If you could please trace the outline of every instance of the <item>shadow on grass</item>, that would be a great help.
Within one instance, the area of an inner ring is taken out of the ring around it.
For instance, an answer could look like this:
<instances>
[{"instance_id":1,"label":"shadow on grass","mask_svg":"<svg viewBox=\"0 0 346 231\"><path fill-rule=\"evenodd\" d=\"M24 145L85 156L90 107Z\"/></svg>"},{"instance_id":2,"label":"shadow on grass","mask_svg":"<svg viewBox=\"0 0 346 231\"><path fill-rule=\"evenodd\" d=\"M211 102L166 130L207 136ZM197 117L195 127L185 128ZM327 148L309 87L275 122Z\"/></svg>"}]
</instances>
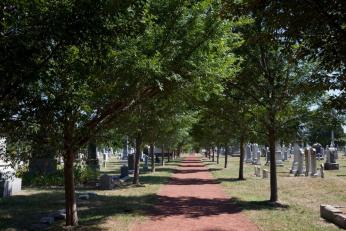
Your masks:
<instances>
[{"instance_id":1,"label":"shadow on grass","mask_svg":"<svg viewBox=\"0 0 346 231\"><path fill-rule=\"evenodd\" d=\"M31 225L39 222L40 218L48 214L65 208L65 201L63 189L54 190L50 189L43 190L38 188L27 188L34 192L25 192L27 195L17 195L7 198L0 198L0 230L7 229L24 230L30 228ZM80 218L80 228L84 230L101 230L96 227L102 220L114 215L131 214L128 216L133 216L136 214L142 214L151 209L157 200L156 194L148 194L143 196L118 196L112 195L106 196L100 195L91 198L87 201L78 201L79 214ZM149 173L140 176L140 182L143 184L160 184L169 182L170 174L166 176L159 176ZM48 230L61 230L64 222L60 221L51 226ZM167 167L165 168L158 167L156 171L174 173L174 168ZM177 165L178 161L168 164L171 166ZM129 181L129 185L123 188L132 187ZM97 193L99 190L92 190ZM84 187L79 190L85 190Z\"/></svg>"},{"instance_id":2,"label":"shadow on grass","mask_svg":"<svg viewBox=\"0 0 346 231\"><path fill-rule=\"evenodd\" d=\"M219 182L241 182L246 180L246 178L242 179L236 178L217 178L215 179Z\"/></svg>"},{"instance_id":3,"label":"shadow on grass","mask_svg":"<svg viewBox=\"0 0 346 231\"><path fill-rule=\"evenodd\" d=\"M234 204L238 205L242 210L279 210L288 209L289 207L289 205L278 203L280 202L275 203L268 201L270 200L258 201L245 201L240 199L236 197L234 197L230 199Z\"/></svg>"},{"instance_id":4,"label":"shadow on grass","mask_svg":"<svg viewBox=\"0 0 346 231\"><path fill-rule=\"evenodd\" d=\"M150 215L156 219L162 219L166 217L181 215L186 218L198 218L204 216L213 216L223 214L232 214L241 212L243 210L268 210L287 209L288 205L273 204L268 201L243 201L238 198L227 199L215 198L177 197L159 196L155 194L145 194L147 195L135 196L103 195L99 195L92 197L87 201L78 201L80 224L75 230L102 230L99 224L106 224L108 219L117 219L113 216L123 216L134 217L140 215ZM16 196L1 201L1 212L0 221L2 229L8 229L13 228L21 230L29 228L32 223L38 222L44 213L52 212L64 208L64 197L63 192L52 192L50 193L41 193L25 196ZM63 221L55 224L51 227L54 230L61 230L63 226Z\"/></svg>"},{"instance_id":5,"label":"shadow on grass","mask_svg":"<svg viewBox=\"0 0 346 231\"><path fill-rule=\"evenodd\" d=\"M64 208L64 192L62 190L54 191L37 193L29 195L18 195L7 198L0 199L0 223L1 225L0 230L4 229L4 230L12 228L18 230L22 230L30 227L30 225L34 223L38 223L40 218L45 214L59 210Z\"/></svg>"}]
</instances>

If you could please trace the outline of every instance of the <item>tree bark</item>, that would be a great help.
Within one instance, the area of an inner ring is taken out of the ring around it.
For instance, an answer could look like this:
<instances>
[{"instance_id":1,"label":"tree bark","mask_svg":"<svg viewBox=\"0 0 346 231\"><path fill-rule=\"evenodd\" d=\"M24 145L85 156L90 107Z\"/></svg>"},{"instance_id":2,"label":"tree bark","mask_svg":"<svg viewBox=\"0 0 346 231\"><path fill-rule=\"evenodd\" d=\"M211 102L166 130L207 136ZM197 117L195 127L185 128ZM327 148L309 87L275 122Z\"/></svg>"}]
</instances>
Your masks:
<instances>
[{"instance_id":1,"label":"tree bark","mask_svg":"<svg viewBox=\"0 0 346 231\"><path fill-rule=\"evenodd\" d=\"M139 163L141 152L142 139L141 134L139 131L136 138L136 143L135 162L134 171L133 184L139 185Z\"/></svg>"},{"instance_id":2,"label":"tree bark","mask_svg":"<svg viewBox=\"0 0 346 231\"><path fill-rule=\"evenodd\" d=\"M229 147L230 146L226 145L225 150L225 157L224 168L227 168L228 163L228 159Z\"/></svg>"},{"instance_id":3,"label":"tree bark","mask_svg":"<svg viewBox=\"0 0 346 231\"><path fill-rule=\"evenodd\" d=\"M154 145L153 142L150 146L150 150L151 164L151 172L155 172L155 158L154 149Z\"/></svg>"},{"instance_id":4,"label":"tree bark","mask_svg":"<svg viewBox=\"0 0 346 231\"><path fill-rule=\"evenodd\" d=\"M240 152L239 169L239 174L238 179L240 180L244 180L243 170L244 160L244 137L242 134L240 137Z\"/></svg>"},{"instance_id":5,"label":"tree bark","mask_svg":"<svg viewBox=\"0 0 346 231\"><path fill-rule=\"evenodd\" d=\"M215 160L215 150L213 146L212 153L212 162L216 161Z\"/></svg>"},{"instance_id":6,"label":"tree bark","mask_svg":"<svg viewBox=\"0 0 346 231\"><path fill-rule=\"evenodd\" d=\"M276 167L275 151L275 147L276 133L274 125L275 122L272 118L268 127L268 139L270 154L270 187L271 191L270 200L272 202L277 202L278 200L277 182Z\"/></svg>"},{"instance_id":7,"label":"tree bark","mask_svg":"<svg viewBox=\"0 0 346 231\"><path fill-rule=\"evenodd\" d=\"M168 162L170 162L170 150L168 149L167 163Z\"/></svg>"},{"instance_id":8,"label":"tree bark","mask_svg":"<svg viewBox=\"0 0 346 231\"><path fill-rule=\"evenodd\" d=\"M165 157L164 152L164 147L162 144L162 146L161 153L162 151L161 156L162 154L161 159L161 166L164 166L164 155Z\"/></svg>"},{"instance_id":9,"label":"tree bark","mask_svg":"<svg viewBox=\"0 0 346 231\"><path fill-rule=\"evenodd\" d=\"M220 148L221 147L217 147L217 164L219 164Z\"/></svg>"},{"instance_id":10,"label":"tree bark","mask_svg":"<svg viewBox=\"0 0 346 231\"><path fill-rule=\"evenodd\" d=\"M73 150L72 139L73 141L73 124L70 120L66 119L65 123L64 132L64 174L65 198L66 220L66 226L74 226L78 225L78 220L76 200L75 195L74 172L73 166L74 162L75 154Z\"/></svg>"}]
</instances>

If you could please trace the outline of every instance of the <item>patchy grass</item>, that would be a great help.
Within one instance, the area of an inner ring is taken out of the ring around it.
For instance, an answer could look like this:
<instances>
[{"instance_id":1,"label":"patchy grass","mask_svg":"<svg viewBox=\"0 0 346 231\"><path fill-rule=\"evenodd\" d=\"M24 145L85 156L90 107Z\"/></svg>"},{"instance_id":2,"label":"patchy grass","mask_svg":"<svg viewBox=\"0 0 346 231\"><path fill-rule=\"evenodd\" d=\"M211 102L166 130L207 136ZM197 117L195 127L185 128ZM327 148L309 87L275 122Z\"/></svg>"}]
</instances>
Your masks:
<instances>
[{"instance_id":1,"label":"patchy grass","mask_svg":"<svg viewBox=\"0 0 346 231\"><path fill-rule=\"evenodd\" d=\"M161 185L165 183L169 180L171 174L178 165L179 160L164 164L166 166L158 167L156 173L142 173L140 179L142 186L132 186L130 183L114 190L94 190L97 195L86 201L78 200L79 226L74 230L128 230L129 225L135 221L142 221L146 219L146 212L152 208L156 201L156 193ZM64 193L62 189L26 188L19 194L9 198L0 198L0 230L23 230L29 228L31 224L38 223L39 219L45 214L59 210L64 208ZM114 163L106 167L108 169L100 169L104 172L113 173L118 173L121 164ZM50 230L62 230L64 226L64 221L59 221L50 226ZM84 190L78 190L79 193Z\"/></svg>"},{"instance_id":2,"label":"patchy grass","mask_svg":"<svg viewBox=\"0 0 346 231\"><path fill-rule=\"evenodd\" d=\"M248 217L262 229L268 231L280 230L281 231L308 231L312 230L317 231L329 231L340 230L336 225L327 222L320 218L319 208L320 204L327 204L346 205L346 195L345 191L346 181L346 157L339 154L340 170L325 171L325 179L318 177L314 178L310 177L294 177L289 174L289 170L291 166L291 161L285 161L285 167L277 167L278 177L278 193L281 204L272 205L268 203L270 191L269 179L263 179L254 176L254 165L248 164L244 164L244 175L247 179L243 181L237 181L238 173L239 157L231 157L227 169L223 169L224 159L222 158L219 165L210 161L205 159L205 163L207 164L214 176L224 187L226 192L231 196L233 201L240 206ZM269 170L269 166L264 165L265 161L262 158L262 167ZM317 166L319 166L324 161L320 161Z\"/></svg>"}]
</instances>

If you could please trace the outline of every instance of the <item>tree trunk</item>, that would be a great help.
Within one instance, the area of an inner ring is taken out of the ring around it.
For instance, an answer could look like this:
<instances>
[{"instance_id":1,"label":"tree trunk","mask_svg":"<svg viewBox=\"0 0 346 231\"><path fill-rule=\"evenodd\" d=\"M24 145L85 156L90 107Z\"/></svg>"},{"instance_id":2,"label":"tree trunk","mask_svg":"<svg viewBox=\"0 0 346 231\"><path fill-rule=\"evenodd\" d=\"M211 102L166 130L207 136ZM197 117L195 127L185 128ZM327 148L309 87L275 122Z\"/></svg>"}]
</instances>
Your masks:
<instances>
[{"instance_id":1,"label":"tree trunk","mask_svg":"<svg viewBox=\"0 0 346 231\"><path fill-rule=\"evenodd\" d=\"M99 162L97 156L97 148L96 143L94 139L92 139L88 144L88 149L87 164L89 168L96 172L97 170L98 172L100 165L99 167Z\"/></svg>"},{"instance_id":2,"label":"tree trunk","mask_svg":"<svg viewBox=\"0 0 346 231\"><path fill-rule=\"evenodd\" d=\"M162 151L161 156L162 154L161 162L161 166L164 166L164 155L165 157L164 152L164 147L162 144L162 146L161 153Z\"/></svg>"},{"instance_id":3,"label":"tree trunk","mask_svg":"<svg viewBox=\"0 0 346 231\"><path fill-rule=\"evenodd\" d=\"M213 146L212 153L212 162L216 161L215 160L215 151Z\"/></svg>"},{"instance_id":4,"label":"tree trunk","mask_svg":"<svg viewBox=\"0 0 346 231\"><path fill-rule=\"evenodd\" d=\"M219 164L220 151L220 147L217 147L217 164Z\"/></svg>"},{"instance_id":5,"label":"tree trunk","mask_svg":"<svg viewBox=\"0 0 346 231\"><path fill-rule=\"evenodd\" d=\"M74 175L73 170L74 154L72 150L73 149L65 150L64 171L65 192L65 196L66 218L66 226L74 226L78 225L78 221L77 208L75 194Z\"/></svg>"},{"instance_id":6,"label":"tree trunk","mask_svg":"<svg viewBox=\"0 0 346 231\"><path fill-rule=\"evenodd\" d=\"M154 149L154 145L153 142L150 146L150 150L151 164L151 172L155 172L155 158Z\"/></svg>"},{"instance_id":7,"label":"tree trunk","mask_svg":"<svg viewBox=\"0 0 346 231\"><path fill-rule=\"evenodd\" d=\"M228 163L228 159L229 147L230 146L226 145L225 150L225 157L224 168L227 168Z\"/></svg>"},{"instance_id":8,"label":"tree trunk","mask_svg":"<svg viewBox=\"0 0 346 231\"><path fill-rule=\"evenodd\" d=\"M140 132L137 135L136 139L136 143L135 162L134 171L133 184L139 185L139 163L141 152L142 138Z\"/></svg>"},{"instance_id":9,"label":"tree trunk","mask_svg":"<svg viewBox=\"0 0 346 231\"><path fill-rule=\"evenodd\" d=\"M275 146L276 134L274 125L275 121L273 120L271 120L271 124L269 125L268 132L268 139L270 154L270 187L271 191L270 200L271 202L275 202L278 200L277 181L276 169L275 150Z\"/></svg>"},{"instance_id":10,"label":"tree trunk","mask_svg":"<svg viewBox=\"0 0 346 231\"><path fill-rule=\"evenodd\" d=\"M168 162L170 162L170 150L168 149L167 163Z\"/></svg>"},{"instance_id":11,"label":"tree trunk","mask_svg":"<svg viewBox=\"0 0 346 231\"><path fill-rule=\"evenodd\" d=\"M240 180L244 180L243 170L244 158L244 137L242 134L240 137L240 152L239 169L239 174L238 179Z\"/></svg>"}]
</instances>

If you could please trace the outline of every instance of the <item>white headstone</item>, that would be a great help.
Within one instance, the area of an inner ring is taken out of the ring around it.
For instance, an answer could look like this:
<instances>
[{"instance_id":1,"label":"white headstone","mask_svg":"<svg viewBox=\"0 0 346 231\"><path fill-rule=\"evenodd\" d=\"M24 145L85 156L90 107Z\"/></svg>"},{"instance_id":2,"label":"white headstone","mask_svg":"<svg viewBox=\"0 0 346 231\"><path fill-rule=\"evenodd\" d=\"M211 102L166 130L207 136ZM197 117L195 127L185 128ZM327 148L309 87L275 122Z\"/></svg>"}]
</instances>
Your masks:
<instances>
[{"instance_id":1,"label":"white headstone","mask_svg":"<svg viewBox=\"0 0 346 231\"><path fill-rule=\"evenodd\" d=\"M246 155L245 160L246 163L250 163L252 162L251 158L252 160L251 152L251 148L250 144L247 144L245 148L245 157Z\"/></svg>"},{"instance_id":2,"label":"white headstone","mask_svg":"<svg viewBox=\"0 0 346 231\"><path fill-rule=\"evenodd\" d=\"M303 171L303 163L304 153L303 149L299 148L300 147L296 144L294 147L294 152L296 156L297 154L297 162L298 160L297 169L295 175L296 176L304 176Z\"/></svg>"},{"instance_id":3,"label":"white headstone","mask_svg":"<svg viewBox=\"0 0 346 231\"><path fill-rule=\"evenodd\" d=\"M279 142L276 142L275 145L275 150L276 148L275 155L276 166L284 166L283 162L282 161L282 157L281 148Z\"/></svg>"},{"instance_id":4,"label":"white headstone","mask_svg":"<svg viewBox=\"0 0 346 231\"><path fill-rule=\"evenodd\" d=\"M290 173L295 174L297 172L298 166L298 157L300 150L299 145L296 143L295 143L293 148L294 152L294 158L292 162L292 167L291 165Z\"/></svg>"}]
</instances>

